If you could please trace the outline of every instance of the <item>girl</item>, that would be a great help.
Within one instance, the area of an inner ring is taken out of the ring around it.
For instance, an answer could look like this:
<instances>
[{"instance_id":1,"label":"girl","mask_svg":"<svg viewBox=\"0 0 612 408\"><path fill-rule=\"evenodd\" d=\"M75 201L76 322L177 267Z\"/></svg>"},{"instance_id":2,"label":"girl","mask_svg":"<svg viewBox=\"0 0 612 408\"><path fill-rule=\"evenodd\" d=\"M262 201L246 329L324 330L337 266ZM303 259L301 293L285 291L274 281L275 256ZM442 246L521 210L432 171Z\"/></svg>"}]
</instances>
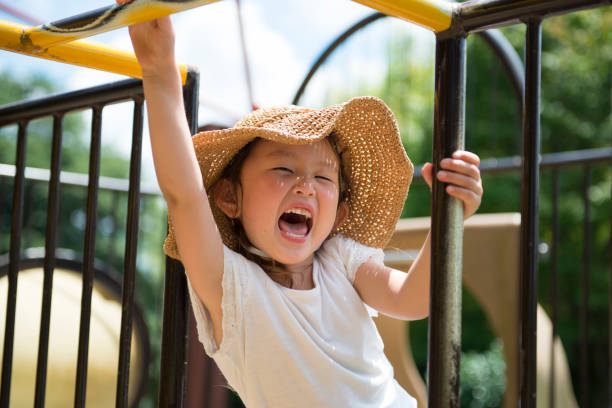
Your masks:
<instances>
[{"instance_id":1,"label":"girl","mask_svg":"<svg viewBox=\"0 0 612 408\"><path fill-rule=\"evenodd\" d=\"M412 166L402 146L393 115L380 99L369 97L355 98L343 104L315 110L292 106L254 111L230 129L202 133L191 138L184 112L180 79L174 56L174 38L169 17L129 27L134 49L141 66L157 177L168 206L171 229L165 244L166 253L182 261L186 271L200 342L248 407L416 407L416 402L394 380L392 367L385 357L382 342L371 317L376 311L403 319L420 319L428 315L430 246L428 237L408 273L384 267L382 250L392 234L404 202L412 175ZM463 201L465 219L477 210L483 193L476 154L459 151L441 162L442 170L435 177L448 184L447 193ZM432 187L432 165L423 166L424 179Z\"/></svg>"}]
</instances>

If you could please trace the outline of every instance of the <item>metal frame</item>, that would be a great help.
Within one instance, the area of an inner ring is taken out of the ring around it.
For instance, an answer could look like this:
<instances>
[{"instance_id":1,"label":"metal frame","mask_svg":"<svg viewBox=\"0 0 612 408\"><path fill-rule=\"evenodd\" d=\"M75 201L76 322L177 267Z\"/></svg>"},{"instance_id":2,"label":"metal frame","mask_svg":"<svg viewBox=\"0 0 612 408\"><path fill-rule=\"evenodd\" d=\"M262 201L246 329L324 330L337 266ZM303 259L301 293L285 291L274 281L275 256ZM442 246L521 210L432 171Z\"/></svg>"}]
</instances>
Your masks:
<instances>
[{"instance_id":1,"label":"metal frame","mask_svg":"<svg viewBox=\"0 0 612 408\"><path fill-rule=\"evenodd\" d=\"M467 35L495 27L518 23L527 24L525 83L523 118L521 266L520 347L519 381L521 407L535 407L536 395L536 347L537 257L536 251L540 145L539 107L540 85L541 24L543 18L587 8L609 5L610 0L480 0L458 4L441 0L358 0L362 4L428 28L436 34L436 86L435 90L434 167L438 169L439 161L454 150L463 146L465 113L465 41ZM432 407L458 406L460 332L461 234L462 219L459 203L444 193L443 186L434 179L432 213L432 292L429 373L430 403ZM184 277L177 262L169 260L164 311L164 330L162 382L160 389L160 405L166 406L182 400L185 335L185 296ZM7 23L0 25L0 48L136 76L140 74L132 56L104 50L82 40L36 50L33 43L22 42L23 37L33 39L38 31ZM17 162L13 198L13 219L11 230L8 312L14 312L14 299L19 261L25 155L26 121L14 120L19 124ZM92 153L90 172L90 201L88 205L88 235L91 240L87 247L85 278L91 280L91 248L95 226L95 196L97 189L99 164ZM10 375L7 369L11 362L11 339L13 328L7 319L0 405L7 406ZM184 74L183 79L191 91L185 93L188 117L193 131L197 124L197 77ZM84 380L86 348L84 344L79 350L79 370ZM99 127L93 126L92 141L99 143ZM151 0L136 0L128 5L134 8ZM78 19L65 19L60 26L69 26ZM163 1L162 3L195 3L195 1ZM127 19L114 27L130 24L135 21ZM56 215L50 212L48 218L53 226ZM85 300L90 290L85 283L83 290ZM153 13L142 19L149 19L160 15ZM53 172L52 178L56 184L59 176ZM2 113L8 114L10 109L0 111L0 125ZM94 109L94 121L99 114L99 110ZM22 110L24 106L14 106L15 111ZM83 31L78 38L89 35ZM78 395L74 405L80 405ZM47 268L52 270L52 261Z\"/></svg>"},{"instance_id":2,"label":"metal frame","mask_svg":"<svg viewBox=\"0 0 612 408\"><path fill-rule=\"evenodd\" d=\"M116 406L127 407L131 334L133 322L134 292L140 189L140 163L143 123L143 106L144 98L141 81L132 79L88 89L7 105L0 108L0 127L18 123L18 138L13 193L13 209L9 257L7 269L8 280L7 315L3 351L2 376L0 391L0 407L9 407L10 396L16 298L18 273L26 263L21 257L23 250L20 245L23 214L27 125L32 119L53 116L53 146L51 154L52 167L49 178L49 198L45 247L43 297L36 381L35 407L44 407L53 271L58 261L56 257L60 177L60 157L62 138L62 119L67 113L90 108L93 112L90 157L85 244L82 265L83 284L75 397L74 406L84 406L85 400L91 302L95 265L94 253L99 181L101 114L104 106L123 101L134 101L133 137L128 194L128 213L122 300L122 312ZM185 375L184 370L186 298L184 272L179 262L169 262L166 278L162 348L163 357L160 382L160 401L168 402L164 406L172 405L171 401L181 400ZM194 131L197 121L198 72L190 71L187 76L187 83L183 88L189 123Z\"/></svg>"},{"instance_id":3,"label":"metal frame","mask_svg":"<svg viewBox=\"0 0 612 408\"><path fill-rule=\"evenodd\" d=\"M521 329L519 335L519 385L521 406L536 407L536 338L538 210L540 139L540 123L539 110L540 88L541 24L542 18L587 8L608 5L609 1L543 0L514 1L510 0L484 0L457 4L453 7L450 24L443 30L436 26L413 20L411 15L392 10L392 15L423 25L436 33L435 119L433 141L433 162L436 169L440 160L451 153L454 148L462 148L464 139L465 73L465 37L471 33L482 33L485 29L522 22L527 25L525 75L520 74L521 62L509 47L504 47L496 34L483 34L485 39L502 61L515 90L523 118L523 138L521 212L523 222L521 227L520 316ZM432 407L459 406L458 391L461 314L461 233L456 233L462 222L455 212L453 200L442 191L434 178L432 203L431 302L428 369L429 403ZM319 57L304 80L293 100L297 103L315 72L336 48L355 32L370 23L379 19L383 15L374 14L355 24L333 42ZM381 11L390 12L385 1L358 1ZM438 7L441 3L432 1L427 6ZM412 2L397 2L405 5ZM438 234L445 238L438 239Z\"/></svg>"}]
</instances>

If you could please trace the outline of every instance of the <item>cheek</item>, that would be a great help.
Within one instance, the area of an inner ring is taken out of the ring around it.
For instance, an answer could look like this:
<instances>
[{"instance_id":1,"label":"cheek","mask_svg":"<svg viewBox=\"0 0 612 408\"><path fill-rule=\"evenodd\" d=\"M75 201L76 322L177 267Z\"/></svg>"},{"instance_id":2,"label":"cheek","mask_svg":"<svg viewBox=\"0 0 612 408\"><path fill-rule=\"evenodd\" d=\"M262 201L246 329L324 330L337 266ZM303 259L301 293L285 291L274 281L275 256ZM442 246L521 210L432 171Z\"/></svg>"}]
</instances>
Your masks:
<instances>
[{"instance_id":1,"label":"cheek","mask_svg":"<svg viewBox=\"0 0 612 408\"><path fill-rule=\"evenodd\" d=\"M331 202L334 206L337 206L339 198L339 191L337 187L332 185L326 186L328 185L326 185L318 191L319 196L327 203L327 202Z\"/></svg>"},{"instance_id":2,"label":"cheek","mask_svg":"<svg viewBox=\"0 0 612 408\"><path fill-rule=\"evenodd\" d=\"M274 177L269 177L263 176L248 182L243 190L243 198L244 216L248 218L256 217L263 220L266 216L275 216L276 212L277 198L283 194L284 188L288 185L288 181L279 179Z\"/></svg>"},{"instance_id":3,"label":"cheek","mask_svg":"<svg viewBox=\"0 0 612 408\"><path fill-rule=\"evenodd\" d=\"M284 194L286 189L290 184L290 180L286 178L280 177L273 175L264 175L257 178L250 185L250 190L254 196L258 196L260 200L267 197L270 198ZM271 199L266 201L272 201Z\"/></svg>"},{"instance_id":4,"label":"cheek","mask_svg":"<svg viewBox=\"0 0 612 408\"><path fill-rule=\"evenodd\" d=\"M325 188L318 191L320 205L322 210L332 215L334 219L338 206L339 194L337 188Z\"/></svg>"}]
</instances>

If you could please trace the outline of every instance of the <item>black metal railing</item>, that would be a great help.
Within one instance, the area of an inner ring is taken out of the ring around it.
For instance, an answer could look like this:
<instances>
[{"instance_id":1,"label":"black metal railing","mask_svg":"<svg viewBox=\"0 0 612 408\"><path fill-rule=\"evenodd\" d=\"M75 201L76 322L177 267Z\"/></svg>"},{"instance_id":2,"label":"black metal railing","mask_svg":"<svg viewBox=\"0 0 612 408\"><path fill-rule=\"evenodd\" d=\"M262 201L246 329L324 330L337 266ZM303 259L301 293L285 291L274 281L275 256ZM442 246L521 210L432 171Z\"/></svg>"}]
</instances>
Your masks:
<instances>
[{"instance_id":1,"label":"black metal railing","mask_svg":"<svg viewBox=\"0 0 612 408\"><path fill-rule=\"evenodd\" d=\"M4 335L0 407L8 407L10 400L18 274L22 267L22 256L25 249L21 247L25 188L27 126L31 121L46 117L53 117L51 164L48 181L37 179L48 183L48 195L42 304L35 390L35 406L42 407L45 401L53 277L56 259L59 213L62 136L62 123L65 116L71 112L87 110L92 111L91 137L87 191L86 220L83 256L81 310L74 406L84 406L87 386L87 369L96 240L98 198L100 173L102 111L108 105L121 102L133 101L132 143L129 176L127 188L128 202L122 289L122 306L117 377L116 407L128 407L128 387L130 375L130 360L134 306L134 295L140 200L141 202L140 177L143 124L143 105L144 99L141 80L127 80L112 84L0 107L0 128L18 124L16 160L14 168L8 270L6 324ZM162 360L159 393L160 406L171 406L173 401L181 400L184 386L185 341L186 333L186 305L184 273L179 263L168 260L164 301L164 316L162 338ZM197 123L197 103L198 73L190 71L184 91L188 120L194 131Z\"/></svg>"},{"instance_id":2,"label":"black metal railing","mask_svg":"<svg viewBox=\"0 0 612 408\"><path fill-rule=\"evenodd\" d=\"M542 20L550 16L609 4L609 0L480 0L457 4L453 11L451 28L437 34L434 147L434 166L452 150L463 146L465 118L465 41L467 36L489 28L519 23L526 24L524 96L522 102L523 134L522 155L518 165L521 171L521 212L520 331L517 335L520 346L519 369L520 407L536 407L537 320L536 313L538 297L538 216L541 167L547 167L546 161L555 159L546 155L540 163L540 72ZM67 112L78 109L91 109L93 114L84 259L81 328L75 406L82 406L84 402L87 366L89 317L95 238L99 172L100 114L104 106L119 100L131 99L135 101L134 150L139 150L141 125L142 93L139 82L125 81L114 85L13 105L0 109L0 126L17 123L18 129L10 239L7 308L0 400L0 407L8 406L10 393L17 277L20 266L27 128L29 121L46 115L54 118L54 136L52 161L59 162L62 116ZM432 215L432 302L430 325L429 378L429 400L432 407L458 406L461 295L461 220L459 203L445 194L434 180ZM164 297L164 321L159 398L159 406L181 406L185 385L186 309L185 278L179 262L167 259ZM589 370L588 355L590 257L591 253L588 191L591 171L587 164L584 181L585 208L581 320L582 342L580 348L580 397L582 406L589 406ZM49 305L53 270L54 236L57 226L57 199L60 167L52 165L48 211L43 309ZM125 273L121 349L118 389L125 390L129 366L130 303L133 299L133 273ZM43 310L36 389L37 406L43 405L46 360L48 353L48 311ZM184 93L189 123L194 132L197 124L197 74L191 73ZM135 251L134 219L138 219L138 208L132 208L129 212L125 268L133 268ZM139 163L133 159L130 178L130 207L137 203ZM556 275L552 273L551 291L556 299ZM559 235L555 235L552 245L556 259ZM117 406L125 406L125 394L117 396ZM559 159L553 167L559 167L570 162ZM609 153L598 152L604 160L611 160ZM610 394L612 399L612 374L610 374ZM556 322L556 300L552 315ZM600 160L590 157L585 162ZM575 158L574 164L584 162Z\"/></svg>"},{"instance_id":3,"label":"black metal railing","mask_svg":"<svg viewBox=\"0 0 612 408\"><path fill-rule=\"evenodd\" d=\"M519 399L522 407L536 407L537 321L536 317L538 285L537 274L538 213L539 203L540 117L541 25L544 18L584 9L609 5L609 1L587 0L530 0L524 1L502 0L482 0L458 4L453 12L451 27L447 30L436 34L435 92L433 150L434 167L449 149L463 146L465 113L465 89L464 84L465 48L464 44L466 36L475 33L482 35L483 30L520 23L526 24L524 76L520 71L520 60L513 49L500 41L499 34L482 36L501 61L511 81L521 107L522 126L521 193L521 252L519 330ZM456 205L451 198L440 192L434 179L432 206L432 280L430 324L429 329L428 388L429 404L434 407L458 406L459 378L459 359L461 324L460 315L461 249L462 233L456 234L460 222L453 212ZM316 61L305 78L294 98L294 103L298 102L311 78L332 52L355 33L383 16L376 12L352 26L331 43ZM581 387L588 390L588 377ZM588 285L588 270L584 284Z\"/></svg>"},{"instance_id":4,"label":"black metal railing","mask_svg":"<svg viewBox=\"0 0 612 408\"><path fill-rule=\"evenodd\" d=\"M540 230L533 243L536 275L546 278L547 292L533 292L534 301L543 305L550 317L552 328L551 337L545 340L551 356L546 373L548 388L545 392L548 396L546 407L554 408L562 403L556 400L559 394L557 387L559 373L563 373L563 361L554 357L561 344L569 356L573 357L569 362L571 385L576 392L578 403L580 407L602 406L603 388L607 388L606 397L608 401L612 401L612 385L609 380L594 377L593 373L607 371L608 378L612 377L609 359L598 358L594 353L592 328L607 323L608 331L612 328L612 284L606 293L609 304L607 321L592 319L592 306L589 301L593 291L598 291L597 296L601 297L605 288L593 287L591 280L593 273L603 274L607 272L599 265L595 271L596 257L607 251L601 238L595 247L593 228L592 201L590 192L593 185L593 173L598 172L598 183L609 179L612 161L612 147L543 154L539 159L539 165L536 170L545 182L546 191L537 191L538 199L547 205L547 219L541 220L542 212L536 212L538 224L545 223L546 237ZM583 207L582 221L564 225L564 229L579 234L577 240L582 243L581 253L568 264L561 265L566 270L570 269L576 279L569 282L567 274L559 277L559 257L571 243L567 236L562 235L560 225L562 214L559 203L570 196L574 200L578 195ZM482 159L480 167L485 185L499 181L499 177L515 177L520 174L522 167L522 156ZM578 301L560 298L560 286L564 286L566 295L573 290L577 293ZM567 311L562 317L559 312L561 300L565 303L565 309L573 309L572 321L568 321ZM612 208L606 215L598 218L598 222L612 226ZM599 263L610 261L612 257L611 233L607 240L609 257ZM565 179L573 179L573 184L561 191L560 182ZM422 180L421 167L415 167L415 180ZM516 189L507 191L508 196L519 193L520 185L516 184ZM612 335L608 334L607 340L608 348L612 347ZM608 282L612 282L612 270L608 270ZM565 336L569 332L578 334L574 336ZM565 326L567 330L559 330L559 326ZM534 370L538 360L534 360ZM608 199L612 203L612 195Z\"/></svg>"}]
</instances>

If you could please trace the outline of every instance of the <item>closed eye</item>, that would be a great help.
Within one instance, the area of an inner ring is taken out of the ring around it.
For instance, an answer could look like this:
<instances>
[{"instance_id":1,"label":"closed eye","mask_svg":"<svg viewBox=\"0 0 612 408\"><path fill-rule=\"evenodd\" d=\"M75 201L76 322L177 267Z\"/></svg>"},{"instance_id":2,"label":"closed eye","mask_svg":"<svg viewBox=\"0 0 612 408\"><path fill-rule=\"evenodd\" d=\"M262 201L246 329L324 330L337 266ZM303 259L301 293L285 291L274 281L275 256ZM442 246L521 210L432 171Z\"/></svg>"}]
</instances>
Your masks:
<instances>
[{"instance_id":1,"label":"closed eye","mask_svg":"<svg viewBox=\"0 0 612 408\"><path fill-rule=\"evenodd\" d=\"M290 169L285 167L277 167L273 168L273 170L292 173L294 172Z\"/></svg>"},{"instance_id":2,"label":"closed eye","mask_svg":"<svg viewBox=\"0 0 612 408\"><path fill-rule=\"evenodd\" d=\"M330 178L325 176L316 176L316 178L322 180L326 181L333 182L333 179Z\"/></svg>"}]
</instances>

